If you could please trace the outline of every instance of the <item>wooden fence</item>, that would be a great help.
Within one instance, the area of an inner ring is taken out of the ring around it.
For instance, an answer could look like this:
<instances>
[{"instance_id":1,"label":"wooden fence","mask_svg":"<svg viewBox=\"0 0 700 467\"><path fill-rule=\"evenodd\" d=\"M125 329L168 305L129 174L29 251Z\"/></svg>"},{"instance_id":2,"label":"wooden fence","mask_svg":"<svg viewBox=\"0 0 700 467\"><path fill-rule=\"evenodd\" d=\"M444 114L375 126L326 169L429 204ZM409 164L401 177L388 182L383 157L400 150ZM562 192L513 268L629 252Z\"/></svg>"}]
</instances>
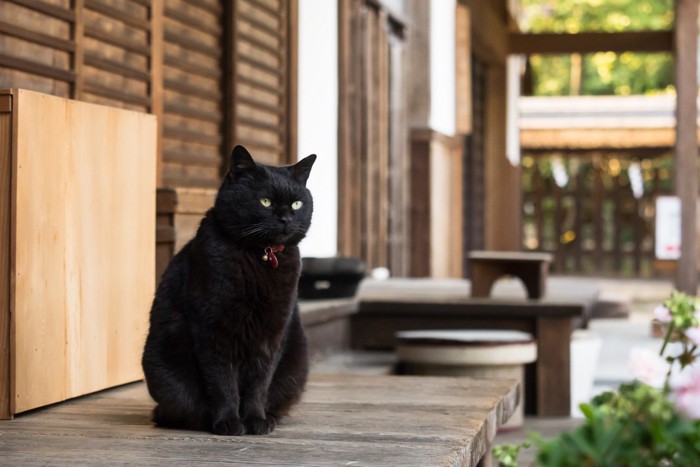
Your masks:
<instances>
[{"instance_id":1,"label":"wooden fence","mask_svg":"<svg viewBox=\"0 0 700 467\"><path fill-rule=\"evenodd\" d=\"M657 275L654 254L655 218L655 201L657 196L672 194L673 159L669 151L649 155L617 152L613 153L551 154L525 155L523 159L523 249L527 251L545 251L555 253L553 271L558 273L596 275L611 275L625 277L650 277Z\"/></svg>"}]
</instances>

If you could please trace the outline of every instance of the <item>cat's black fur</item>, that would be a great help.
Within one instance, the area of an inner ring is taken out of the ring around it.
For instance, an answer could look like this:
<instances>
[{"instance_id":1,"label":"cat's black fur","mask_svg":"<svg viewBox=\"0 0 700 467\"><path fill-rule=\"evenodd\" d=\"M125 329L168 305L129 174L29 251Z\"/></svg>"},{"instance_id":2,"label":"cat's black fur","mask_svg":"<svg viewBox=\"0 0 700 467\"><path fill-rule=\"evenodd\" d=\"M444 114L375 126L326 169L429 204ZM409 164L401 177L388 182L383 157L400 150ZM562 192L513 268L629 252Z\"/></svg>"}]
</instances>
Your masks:
<instances>
[{"instance_id":1,"label":"cat's black fur","mask_svg":"<svg viewBox=\"0 0 700 467\"><path fill-rule=\"evenodd\" d=\"M309 227L313 208L311 196L305 185L316 156L312 155L290 167L273 167L256 164L245 148L238 146L232 151L231 168L218 193L214 207L206 213L195 236L171 261L163 275L152 306L149 332L142 361L149 392L157 404L152 418L157 425L209 431L221 435L266 434L273 430L277 421L301 396L308 374L307 346L296 301L300 262L298 245ZM275 254L280 264L275 269L270 261L264 261L265 247L284 244L285 250ZM298 211L291 207L295 200L304 203ZM271 200L271 207L261 204L262 197Z\"/></svg>"}]
</instances>

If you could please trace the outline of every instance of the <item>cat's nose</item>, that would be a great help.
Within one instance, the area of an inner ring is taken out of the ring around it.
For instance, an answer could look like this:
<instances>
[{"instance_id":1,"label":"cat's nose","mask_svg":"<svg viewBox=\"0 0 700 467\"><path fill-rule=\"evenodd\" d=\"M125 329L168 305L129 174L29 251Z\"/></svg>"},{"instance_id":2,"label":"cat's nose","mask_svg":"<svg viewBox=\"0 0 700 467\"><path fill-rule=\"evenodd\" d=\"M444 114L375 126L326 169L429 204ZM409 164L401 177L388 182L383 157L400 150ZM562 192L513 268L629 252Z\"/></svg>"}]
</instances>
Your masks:
<instances>
[{"instance_id":1,"label":"cat's nose","mask_svg":"<svg viewBox=\"0 0 700 467\"><path fill-rule=\"evenodd\" d=\"M291 216L283 216L279 218L281 223L282 223L282 229L285 234L288 234L290 231L290 225L292 218Z\"/></svg>"}]
</instances>

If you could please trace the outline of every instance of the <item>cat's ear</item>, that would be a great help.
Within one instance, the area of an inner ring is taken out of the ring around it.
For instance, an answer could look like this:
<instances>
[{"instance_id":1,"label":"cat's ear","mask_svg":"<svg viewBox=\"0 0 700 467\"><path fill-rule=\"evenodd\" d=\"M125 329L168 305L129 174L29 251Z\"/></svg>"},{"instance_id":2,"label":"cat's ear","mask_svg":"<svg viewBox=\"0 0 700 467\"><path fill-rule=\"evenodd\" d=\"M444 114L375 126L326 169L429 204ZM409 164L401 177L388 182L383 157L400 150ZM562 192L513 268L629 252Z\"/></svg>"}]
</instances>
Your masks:
<instances>
[{"instance_id":1,"label":"cat's ear","mask_svg":"<svg viewBox=\"0 0 700 467\"><path fill-rule=\"evenodd\" d=\"M315 154L313 154L306 157L298 162L294 165L289 167L292 172L292 175L295 180L305 185L309 176L312 167L317 157Z\"/></svg>"},{"instance_id":2,"label":"cat's ear","mask_svg":"<svg viewBox=\"0 0 700 467\"><path fill-rule=\"evenodd\" d=\"M253 173L257 167L252 157L245 147L236 144L232 151L230 163L229 176L234 180L244 175Z\"/></svg>"}]
</instances>

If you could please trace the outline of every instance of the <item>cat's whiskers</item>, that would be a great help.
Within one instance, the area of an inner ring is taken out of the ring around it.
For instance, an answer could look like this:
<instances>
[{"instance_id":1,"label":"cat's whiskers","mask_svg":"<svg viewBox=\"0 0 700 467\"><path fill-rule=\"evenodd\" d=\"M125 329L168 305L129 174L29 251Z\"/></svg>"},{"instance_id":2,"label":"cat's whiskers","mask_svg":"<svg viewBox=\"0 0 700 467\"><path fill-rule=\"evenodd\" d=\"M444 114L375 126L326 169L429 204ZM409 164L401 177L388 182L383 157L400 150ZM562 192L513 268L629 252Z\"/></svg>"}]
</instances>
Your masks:
<instances>
[{"instance_id":1,"label":"cat's whiskers","mask_svg":"<svg viewBox=\"0 0 700 467\"><path fill-rule=\"evenodd\" d=\"M242 239L248 237L252 237L257 236L266 232L266 229L260 224L253 224L242 229L239 235L238 234L238 239Z\"/></svg>"}]
</instances>

